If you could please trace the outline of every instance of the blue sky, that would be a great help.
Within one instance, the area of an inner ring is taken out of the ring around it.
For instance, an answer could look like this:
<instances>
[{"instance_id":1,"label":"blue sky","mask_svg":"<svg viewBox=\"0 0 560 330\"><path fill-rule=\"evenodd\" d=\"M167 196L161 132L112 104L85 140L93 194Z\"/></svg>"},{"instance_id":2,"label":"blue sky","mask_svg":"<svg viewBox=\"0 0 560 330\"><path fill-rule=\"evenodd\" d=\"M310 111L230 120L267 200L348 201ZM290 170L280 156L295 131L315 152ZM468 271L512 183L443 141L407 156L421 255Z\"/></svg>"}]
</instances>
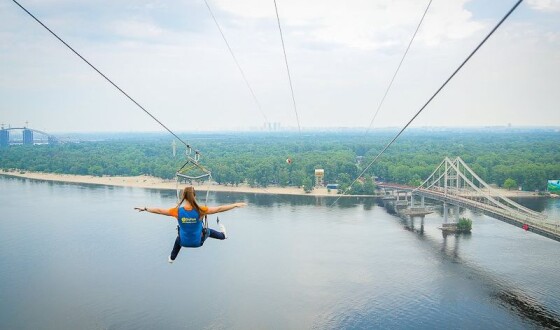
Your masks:
<instances>
[{"instance_id":1,"label":"blue sky","mask_svg":"<svg viewBox=\"0 0 560 330\"><path fill-rule=\"evenodd\" d=\"M286 128L297 128L284 62L273 2L250 0L208 0L261 106L257 107L202 0L184 1L116 1L22 0L20 2L169 127L178 131L243 130L261 128L265 118ZM342 127L364 128L369 124L428 1L404 0L356 1L312 0L307 1L277 0L302 129ZM495 125L532 126L560 126L560 0L526 0L415 122L413 126L491 126ZM19 127L27 120L30 127L52 132L93 131L158 131L163 130L9 0L0 5L0 123ZM433 0L431 7L373 127L401 127L427 100L512 5L515 1Z\"/></svg>"}]
</instances>

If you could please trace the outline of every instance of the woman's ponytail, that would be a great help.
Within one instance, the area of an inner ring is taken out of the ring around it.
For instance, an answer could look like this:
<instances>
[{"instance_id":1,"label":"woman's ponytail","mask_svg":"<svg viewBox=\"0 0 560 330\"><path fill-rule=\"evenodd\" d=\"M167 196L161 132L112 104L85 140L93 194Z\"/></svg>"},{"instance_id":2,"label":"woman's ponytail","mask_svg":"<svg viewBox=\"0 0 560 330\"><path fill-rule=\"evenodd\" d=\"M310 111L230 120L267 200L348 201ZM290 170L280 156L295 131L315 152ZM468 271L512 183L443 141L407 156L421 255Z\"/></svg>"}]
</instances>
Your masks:
<instances>
[{"instance_id":1,"label":"woman's ponytail","mask_svg":"<svg viewBox=\"0 0 560 330\"><path fill-rule=\"evenodd\" d=\"M189 186L184 189L181 201L179 202L178 207L186 200L190 203L193 208L194 209L198 212L201 217L204 215L201 209L196 200L196 194L194 188L195 187Z\"/></svg>"}]
</instances>

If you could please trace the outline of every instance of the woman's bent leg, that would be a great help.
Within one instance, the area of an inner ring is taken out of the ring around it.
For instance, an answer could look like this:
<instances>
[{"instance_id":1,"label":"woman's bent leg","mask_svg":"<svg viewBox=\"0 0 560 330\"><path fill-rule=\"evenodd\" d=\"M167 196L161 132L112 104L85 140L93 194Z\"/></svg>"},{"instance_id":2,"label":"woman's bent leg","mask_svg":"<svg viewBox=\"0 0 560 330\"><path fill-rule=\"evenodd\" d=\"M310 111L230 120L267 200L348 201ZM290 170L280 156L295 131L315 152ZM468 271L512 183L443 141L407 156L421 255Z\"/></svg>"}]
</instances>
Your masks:
<instances>
[{"instance_id":1,"label":"woman's bent leg","mask_svg":"<svg viewBox=\"0 0 560 330\"><path fill-rule=\"evenodd\" d=\"M181 248L180 239L180 238L178 235L177 237L174 244L173 249L169 258L171 261L171 262L175 260Z\"/></svg>"},{"instance_id":2,"label":"woman's bent leg","mask_svg":"<svg viewBox=\"0 0 560 330\"><path fill-rule=\"evenodd\" d=\"M207 229L209 232L209 237L216 239L224 240L226 237L227 236L223 233L209 228Z\"/></svg>"}]
</instances>

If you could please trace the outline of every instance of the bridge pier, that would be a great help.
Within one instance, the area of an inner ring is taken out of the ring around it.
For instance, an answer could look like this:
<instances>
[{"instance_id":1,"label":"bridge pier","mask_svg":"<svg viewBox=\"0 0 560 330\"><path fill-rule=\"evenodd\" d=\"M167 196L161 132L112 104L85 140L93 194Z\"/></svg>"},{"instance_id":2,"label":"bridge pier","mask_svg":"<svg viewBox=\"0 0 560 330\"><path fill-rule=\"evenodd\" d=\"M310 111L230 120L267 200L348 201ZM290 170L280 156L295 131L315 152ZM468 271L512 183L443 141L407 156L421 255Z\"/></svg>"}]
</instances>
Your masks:
<instances>
[{"instance_id":1,"label":"bridge pier","mask_svg":"<svg viewBox=\"0 0 560 330\"><path fill-rule=\"evenodd\" d=\"M443 206L444 209L443 212L444 221L441 228L443 232L452 232L456 231L459 217L459 206L453 206L453 210L454 216L457 220L453 222L449 222L449 210L448 203L444 201Z\"/></svg>"},{"instance_id":2,"label":"bridge pier","mask_svg":"<svg viewBox=\"0 0 560 330\"><path fill-rule=\"evenodd\" d=\"M410 217L414 217L419 216L423 217L428 214L433 213L431 210L426 210L424 202L424 198L422 195L421 202L422 206L418 206L413 192L409 191L404 191L405 197L404 201L402 201L398 197L394 205L400 209L399 213ZM410 203L408 203L408 198L410 195Z\"/></svg>"},{"instance_id":3,"label":"bridge pier","mask_svg":"<svg viewBox=\"0 0 560 330\"><path fill-rule=\"evenodd\" d=\"M413 222L415 218L418 217L420 218L420 227L419 232L423 234L424 230L425 215L411 215L410 217Z\"/></svg>"},{"instance_id":4,"label":"bridge pier","mask_svg":"<svg viewBox=\"0 0 560 330\"><path fill-rule=\"evenodd\" d=\"M411 208L414 208L416 203L415 199L415 195L411 192L411 199L410 204ZM421 208L425 208L425 198L422 194L420 197L420 206Z\"/></svg>"},{"instance_id":5,"label":"bridge pier","mask_svg":"<svg viewBox=\"0 0 560 330\"><path fill-rule=\"evenodd\" d=\"M448 203L444 202L443 205L443 211L444 223L449 223L450 212L450 208L448 205ZM460 218L460 208L458 205L454 205L452 206L453 212L453 216L455 219L455 223L458 223Z\"/></svg>"},{"instance_id":6,"label":"bridge pier","mask_svg":"<svg viewBox=\"0 0 560 330\"><path fill-rule=\"evenodd\" d=\"M397 190L396 193L395 209L406 207L408 206L408 192L406 191ZM401 197L401 192L404 193L404 197L402 200Z\"/></svg>"}]
</instances>

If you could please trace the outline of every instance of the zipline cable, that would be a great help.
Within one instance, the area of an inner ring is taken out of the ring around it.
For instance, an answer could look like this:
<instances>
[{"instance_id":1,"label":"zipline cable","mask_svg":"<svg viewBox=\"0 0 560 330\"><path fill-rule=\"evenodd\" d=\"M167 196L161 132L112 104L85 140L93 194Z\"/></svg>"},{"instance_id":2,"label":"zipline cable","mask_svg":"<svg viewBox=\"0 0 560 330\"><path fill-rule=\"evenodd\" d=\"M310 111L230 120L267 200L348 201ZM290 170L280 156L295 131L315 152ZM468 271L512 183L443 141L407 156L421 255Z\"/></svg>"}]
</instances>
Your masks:
<instances>
[{"instance_id":1,"label":"zipline cable","mask_svg":"<svg viewBox=\"0 0 560 330\"><path fill-rule=\"evenodd\" d=\"M351 189L352 185L356 183L359 178L374 164L377 160L397 139L404 131L416 118L427 106L435 97L447 84L462 68L480 48L511 14L521 3L524 0L518 0L515 4L497 24L478 45L459 66L452 74L418 111L399 132L382 150L367 166L342 194L330 205L333 206L347 191Z\"/></svg>"},{"instance_id":2,"label":"zipline cable","mask_svg":"<svg viewBox=\"0 0 560 330\"><path fill-rule=\"evenodd\" d=\"M226 38L224 33L215 16L207 0L204 0L205 3L215 24L219 31L235 63L252 96L253 99L265 121L265 123L269 123L268 122L267 118L252 88L247 79L245 74L231 48L229 43Z\"/></svg>"},{"instance_id":3,"label":"zipline cable","mask_svg":"<svg viewBox=\"0 0 560 330\"><path fill-rule=\"evenodd\" d=\"M392 78L381 100L371 121L370 122L368 127L365 134L369 133L369 132L388 94L396 77L405 58L408 52L423 21L430 7L432 0L429 0L428 4L425 10L409 43Z\"/></svg>"},{"instance_id":4,"label":"zipline cable","mask_svg":"<svg viewBox=\"0 0 560 330\"><path fill-rule=\"evenodd\" d=\"M191 146L183 140L153 115L122 89L80 54L54 32L44 24L36 17L24 7L19 3L15 0L11 0L17 5L36 21L48 31L87 64L124 95L154 120L170 133L188 148L189 148L190 150ZM194 152L198 154L198 150Z\"/></svg>"},{"instance_id":5,"label":"zipline cable","mask_svg":"<svg viewBox=\"0 0 560 330\"><path fill-rule=\"evenodd\" d=\"M293 104L294 111L295 113L298 126L298 131L301 132L301 128L299 120L295 98L290 71L287 58L285 46L283 36L282 30L280 22L276 0L274 0L274 4L275 8L279 31L282 45L286 68L287 68L287 73L290 87Z\"/></svg>"}]
</instances>

